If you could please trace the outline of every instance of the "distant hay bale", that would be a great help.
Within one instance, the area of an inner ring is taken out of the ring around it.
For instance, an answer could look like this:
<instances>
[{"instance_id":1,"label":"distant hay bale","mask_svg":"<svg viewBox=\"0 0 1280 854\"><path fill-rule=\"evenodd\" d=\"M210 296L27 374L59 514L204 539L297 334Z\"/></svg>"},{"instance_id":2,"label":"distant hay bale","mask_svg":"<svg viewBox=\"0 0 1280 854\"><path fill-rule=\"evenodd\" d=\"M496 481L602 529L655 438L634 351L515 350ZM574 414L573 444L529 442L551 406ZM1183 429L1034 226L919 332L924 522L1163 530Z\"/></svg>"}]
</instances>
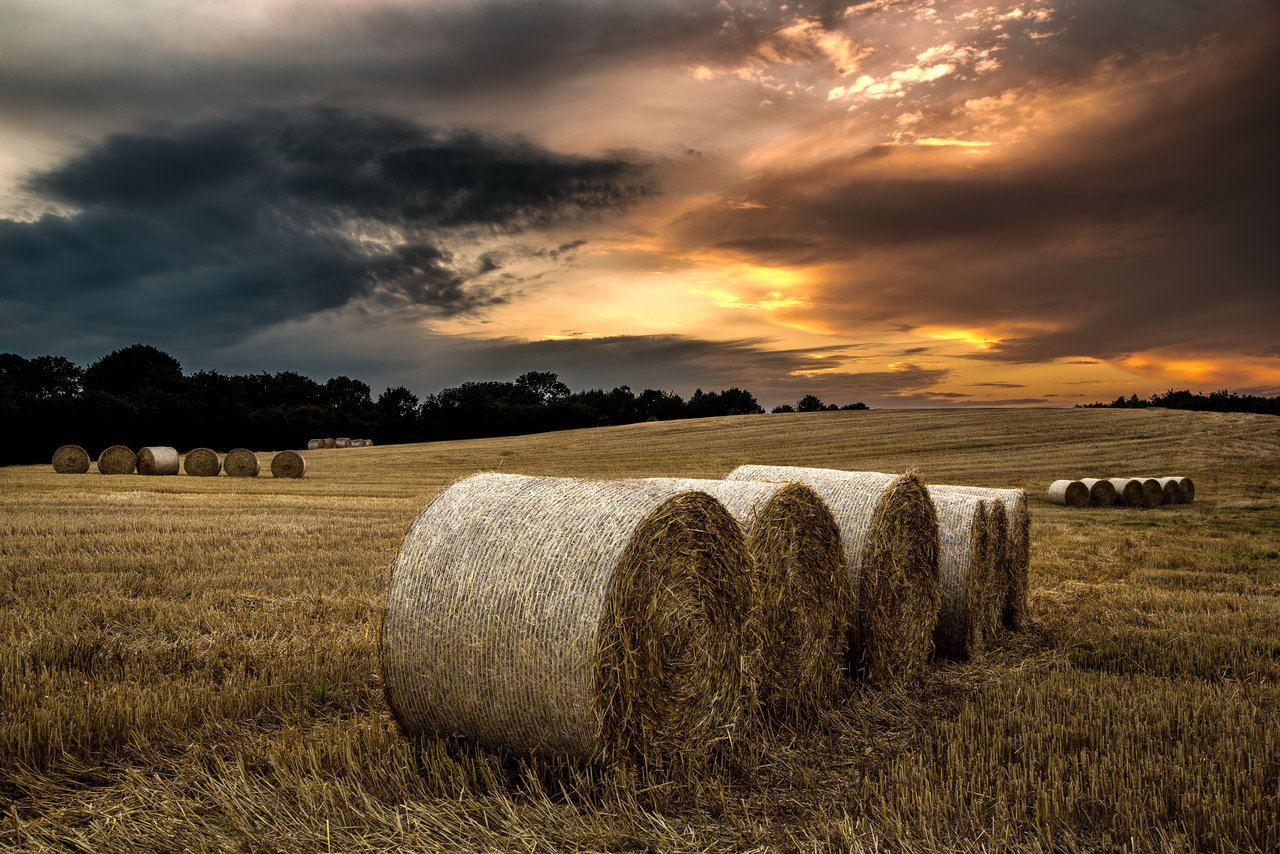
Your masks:
<instances>
[{"instance_id":1,"label":"distant hay bale","mask_svg":"<svg viewBox=\"0 0 1280 854\"><path fill-rule=\"evenodd\" d=\"M270 465L272 476L276 478L300 478L304 476L306 468L306 461L300 453L290 450L285 450L274 455Z\"/></svg>"},{"instance_id":2,"label":"distant hay bale","mask_svg":"<svg viewBox=\"0 0 1280 854\"><path fill-rule=\"evenodd\" d=\"M351 446L351 442L350 438L343 437L335 439L336 447L339 448L348 448Z\"/></svg>"},{"instance_id":3,"label":"distant hay bale","mask_svg":"<svg viewBox=\"0 0 1280 854\"><path fill-rule=\"evenodd\" d=\"M1109 478L1116 492L1116 502L1117 506L1136 507L1143 505L1143 489L1141 481L1135 478Z\"/></svg>"},{"instance_id":4,"label":"distant hay bale","mask_svg":"<svg viewBox=\"0 0 1280 854\"><path fill-rule=\"evenodd\" d=\"M1178 503L1191 503L1194 501L1195 491L1194 483L1190 477L1182 476L1175 476L1167 479L1172 481L1177 485L1179 492L1179 498Z\"/></svg>"},{"instance_id":5,"label":"distant hay bale","mask_svg":"<svg viewBox=\"0 0 1280 854\"><path fill-rule=\"evenodd\" d=\"M98 469L100 473L114 475L132 474L136 470L137 460L135 452L127 446L121 445L113 445L102 452L98 459Z\"/></svg>"},{"instance_id":6,"label":"distant hay bale","mask_svg":"<svg viewBox=\"0 0 1280 854\"><path fill-rule=\"evenodd\" d=\"M323 447L326 449L333 449L338 447L336 439L332 438L327 438L322 441L324 442Z\"/></svg>"},{"instance_id":7,"label":"distant hay bale","mask_svg":"<svg viewBox=\"0 0 1280 854\"><path fill-rule=\"evenodd\" d=\"M986 503L980 498L930 487L929 492L936 509L939 533L940 602L937 622L933 635L935 653L940 656L960 660L976 660L982 655L994 597L991 591L994 552L988 536L989 522Z\"/></svg>"},{"instance_id":8,"label":"distant hay bale","mask_svg":"<svg viewBox=\"0 0 1280 854\"><path fill-rule=\"evenodd\" d=\"M366 448L374 445L373 440L367 438L363 440L363 444Z\"/></svg>"},{"instance_id":9,"label":"distant hay bale","mask_svg":"<svg viewBox=\"0 0 1280 854\"><path fill-rule=\"evenodd\" d=\"M168 446L147 446L140 449L137 453L137 470L140 475L159 476L178 475L180 467L180 458L176 448Z\"/></svg>"},{"instance_id":10,"label":"distant hay bale","mask_svg":"<svg viewBox=\"0 0 1280 854\"><path fill-rule=\"evenodd\" d=\"M756 564L751 574L752 626L756 649L750 650L748 673L749 685L767 716L797 722L810 719L821 709L831 707L840 683L847 644L850 608L841 533L829 508L811 488L797 483L679 479L650 479L668 488L703 492L717 499L744 528L748 549Z\"/></svg>"},{"instance_id":11,"label":"distant hay bale","mask_svg":"<svg viewBox=\"0 0 1280 854\"><path fill-rule=\"evenodd\" d=\"M362 444L362 439L353 438L348 440L348 447L360 447Z\"/></svg>"},{"instance_id":12,"label":"distant hay bale","mask_svg":"<svg viewBox=\"0 0 1280 854\"><path fill-rule=\"evenodd\" d=\"M1084 478L1080 480L1089 490L1089 507L1110 507L1116 504L1116 489L1109 479Z\"/></svg>"},{"instance_id":13,"label":"distant hay bale","mask_svg":"<svg viewBox=\"0 0 1280 854\"><path fill-rule=\"evenodd\" d=\"M86 450L79 445L69 444L60 446L54 453L52 459L52 465L55 472L62 474L72 473L76 474L88 472L90 464L90 458Z\"/></svg>"},{"instance_id":14,"label":"distant hay bale","mask_svg":"<svg viewBox=\"0 0 1280 854\"><path fill-rule=\"evenodd\" d=\"M1165 493L1159 482L1156 478L1147 477L1137 478L1141 485L1142 495L1142 506L1146 508L1159 506L1164 503Z\"/></svg>"},{"instance_id":15,"label":"distant hay bale","mask_svg":"<svg viewBox=\"0 0 1280 854\"><path fill-rule=\"evenodd\" d=\"M381 668L388 704L405 732L464 736L490 749L649 764L696 760L733 736L744 716L741 696L744 615L749 612L751 560L741 528L718 501L704 493L676 491L643 481L596 481L482 473L457 482L438 495L414 521L391 572L380 641Z\"/></svg>"},{"instance_id":16,"label":"distant hay bale","mask_svg":"<svg viewBox=\"0 0 1280 854\"><path fill-rule=\"evenodd\" d=\"M926 489L913 472L902 475L779 466L744 465L731 472L726 479L801 483L812 488L828 505L840 529L845 556L851 608L848 659L851 671L882 685L898 684L921 673L929 653L939 608L939 557L937 516Z\"/></svg>"},{"instance_id":17,"label":"distant hay bale","mask_svg":"<svg viewBox=\"0 0 1280 854\"><path fill-rule=\"evenodd\" d=\"M1005 516L1006 526L1001 526L993 519L993 526L990 533L997 556L993 573L997 603L1000 602L1000 589L1003 581L1003 605L999 607L1001 623L1011 631L1025 631L1029 621L1030 514L1026 492L1020 489L990 488L952 485L945 488L952 491L983 497L988 503L988 515L1002 506ZM1002 536L1005 540L1002 561L998 544Z\"/></svg>"},{"instance_id":18,"label":"distant hay bale","mask_svg":"<svg viewBox=\"0 0 1280 854\"><path fill-rule=\"evenodd\" d=\"M227 453L223 461L223 470L228 477L257 477L260 471L260 463L256 454L250 450L243 448L236 448Z\"/></svg>"},{"instance_id":19,"label":"distant hay bale","mask_svg":"<svg viewBox=\"0 0 1280 854\"><path fill-rule=\"evenodd\" d=\"M1051 483L1048 489L1048 499L1055 504L1077 508L1090 506L1090 490L1085 484L1078 480L1060 479Z\"/></svg>"},{"instance_id":20,"label":"distant hay bale","mask_svg":"<svg viewBox=\"0 0 1280 854\"><path fill-rule=\"evenodd\" d=\"M317 450L323 448L326 440L319 438L313 438L308 440L307 445L307 450Z\"/></svg>"},{"instance_id":21,"label":"distant hay bale","mask_svg":"<svg viewBox=\"0 0 1280 854\"><path fill-rule=\"evenodd\" d=\"M217 476L222 468L222 461L216 452L208 448L197 448L189 451L184 460L183 465L186 475L204 477Z\"/></svg>"},{"instance_id":22,"label":"distant hay bale","mask_svg":"<svg viewBox=\"0 0 1280 854\"><path fill-rule=\"evenodd\" d=\"M1150 478L1155 480L1161 491L1161 505L1172 505L1180 503L1180 496L1181 492L1174 478L1168 477L1156 477Z\"/></svg>"}]
</instances>

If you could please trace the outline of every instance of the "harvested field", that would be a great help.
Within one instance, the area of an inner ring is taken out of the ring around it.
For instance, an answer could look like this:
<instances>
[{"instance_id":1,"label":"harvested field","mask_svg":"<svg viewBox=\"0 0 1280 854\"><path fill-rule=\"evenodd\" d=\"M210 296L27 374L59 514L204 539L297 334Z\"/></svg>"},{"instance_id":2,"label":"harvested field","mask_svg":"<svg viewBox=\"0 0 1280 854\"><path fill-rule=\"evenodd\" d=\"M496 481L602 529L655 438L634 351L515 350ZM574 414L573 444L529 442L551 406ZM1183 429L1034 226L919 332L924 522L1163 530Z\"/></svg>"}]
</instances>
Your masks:
<instances>
[{"instance_id":1,"label":"harvested field","mask_svg":"<svg viewBox=\"0 0 1280 854\"><path fill-rule=\"evenodd\" d=\"M1280 418L1232 414L1102 409L869 411L732 417L315 455L304 479L65 477L43 464L0 469L0 851L510 851L819 852L1272 851L1280 849L1280 720ZM1024 633L999 633L978 663L932 662L910 693L854 683L833 711L802 732L783 727L697 776L630 777L569 759L499 755L444 737L403 738L386 703L379 674L378 636L391 568L416 515L451 482L483 470L562 477L718 477L744 463L919 472L923 481L1026 490L1030 507L1029 618ZM1062 471L1180 472L1196 481L1196 502L1149 511L1076 509L1049 504L1044 486Z\"/></svg>"}]
</instances>

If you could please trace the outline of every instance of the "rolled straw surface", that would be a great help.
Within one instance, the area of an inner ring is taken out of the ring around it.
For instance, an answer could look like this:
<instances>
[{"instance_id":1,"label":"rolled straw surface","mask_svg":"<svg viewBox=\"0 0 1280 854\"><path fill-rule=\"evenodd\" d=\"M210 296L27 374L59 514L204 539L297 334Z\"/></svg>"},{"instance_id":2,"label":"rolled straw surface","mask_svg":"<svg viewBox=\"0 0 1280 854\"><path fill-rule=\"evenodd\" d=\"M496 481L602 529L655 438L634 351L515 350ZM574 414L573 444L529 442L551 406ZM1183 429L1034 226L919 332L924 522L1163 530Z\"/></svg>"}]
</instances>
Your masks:
<instances>
[{"instance_id":1,"label":"rolled straw surface","mask_svg":"<svg viewBox=\"0 0 1280 854\"><path fill-rule=\"evenodd\" d=\"M1158 480L1150 477L1136 478L1140 482L1142 491L1142 506L1148 508L1158 506L1164 503L1165 493Z\"/></svg>"},{"instance_id":2,"label":"rolled straw surface","mask_svg":"<svg viewBox=\"0 0 1280 854\"><path fill-rule=\"evenodd\" d=\"M1180 490L1173 478L1167 477L1155 477L1154 479L1158 485L1161 491L1161 505L1170 505L1180 503Z\"/></svg>"},{"instance_id":3,"label":"rolled straw surface","mask_svg":"<svg viewBox=\"0 0 1280 854\"><path fill-rule=\"evenodd\" d=\"M705 492L720 501L745 531L747 546L755 562L751 583L753 627L758 643L748 656L749 686L768 716L796 721L811 718L815 712L832 704L841 678L846 649L850 608L841 533L831 512L812 488L796 483L683 479L651 479L668 488Z\"/></svg>"},{"instance_id":4,"label":"rolled straw surface","mask_svg":"<svg viewBox=\"0 0 1280 854\"><path fill-rule=\"evenodd\" d=\"M347 437L342 437L335 439L336 447L339 448L349 448L351 445L351 439Z\"/></svg>"},{"instance_id":5,"label":"rolled straw surface","mask_svg":"<svg viewBox=\"0 0 1280 854\"><path fill-rule=\"evenodd\" d=\"M90 464L90 458L86 450L81 446L70 444L61 446L53 452L52 465L55 473L84 473L88 471Z\"/></svg>"},{"instance_id":6,"label":"rolled straw surface","mask_svg":"<svg viewBox=\"0 0 1280 854\"><path fill-rule=\"evenodd\" d=\"M1120 506L1133 507L1141 506L1143 502L1143 489L1141 481L1135 478L1113 478L1109 479L1116 491L1116 504Z\"/></svg>"},{"instance_id":7,"label":"rolled straw surface","mask_svg":"<svg viewBox=\"0 0 1280 854\"><path fill-rule=\"evenodd\" d=\"M178 475L180 467L180 459L177 449L169 446L147 446L140 449L137 454L137 473L144 475L157 476Z\"/></svg>"},{"instance_id":8,"label":"rolled straw surface","mask_svg":"<svg viewBox=\"0 0 1280 854\"><path fill-rule=\"evenodd\" d=\"M320 438L308 439L307 450L316 450L324 447L325 440Z\"/></svg>"},{"instance_id":9,"label":"rolled straw surface","mask_svg":"<svg viewBox=\"0 0 1280 854\"><path fill-rule=\"evenodd\" d=\"M1003 605L1000 609L1000 617L1005 627L1015 631L1024 631L1029 618L1030 513L1025 490L951 485L944 487L948 490L981 497L988 502L988 516L1002 504L1007 525L1002 533L999 524L994 524L990 535L993 539L993 546L998 556L1001 551L998 545L1000 538L1005 536L1004 559L996 558L994 574L996 579L994 587L998 602L1001 579L1004 585Z\"/></svg>"},{"instance_id":10,"label":"rolled straw surface","mask_svg":"<svg viewBox=\"0 0 1280 854\"><path fill-rule=\"evenodd\" d=\"M1182 476L1176 476L1169 478L1176 483L1179 489L1179 503L1191 503L1194 501L1195 491L1194 483L1190 477Z\"/></svg>"},{"instance_id":11,"label":"rolled straw surface","mask_svg":"<svg viewBox=\"0 0 1280 854\"><path fill-rule=\"evenodd\" d=\"M981 656L994 597L991 591L993 553L988 535L988 521L985 502L979 498L929 488L936 509L939 533L940 602L937 622L933 634L934 648L937 655L960 660L974 660Z\"/></svg>"},{"instance_id":12,"label":"rolled straw surface","mask_svg":"<svg viewBox=\"0 0 1280 854\"><path fill-rule=\"evenodd\" d=\"M184 459L183 467L188 476L217 476L222 468L222 461L216 452L208 448L196 448L189 452Z\"/></svg>"},{"instance_id":13,"label":"rolled straw surface","mask_svg":"<svg viewBox=\"0 0 1280 854\"><path fill-rule=\"evenodd\" d=\"M270 465L272 476L278 478L300 478L304 476L306 468L306 462L301 454L292 450L285 450L274 455Z\"/></svg>"},{"instance_id":14,"label":"rolled straw surface","mask_svg":"<svg viewBox=\"0 0 1280 854\"><path fill-rule=\"evenodd\" d=\"M1090 490L1085 484L1078 480L1061 479L1050 483L1048 490L1048 497L1051 502L1060 505L1079 508L1089 506L1090 500Z\"/></svg>"},{"instance_id":15,"label":"rolled straw surface","mask_svg":"<svg viewBox=\"0 0 1280 854\"><path fill-rule=\"evenodd\" d=\"M733 470L726 479L798 482L810 487L827 503L840 529L845 556L851 608L848 660L851 672L865 674L870 680L887 685L910 679L921 671L930 651L939 601L938 534L936 513L925 487L913 473L902 475L779 466L746 465Z\"/></svg>"},{"instance_id":16,"label":"rolled straw surface","mask_svg":"<svg viewBox=\"0 0 1280 854\"><path fill-rule=\"evenodd\" d=\"M332 438L326 438L322 441L324 442L323 447L326 449L333 449L338 447L336 439Z\"/></svg>"},{"instance_id":17,"label":"rolled straw surface","mask_svg":"<svg viewBox=\"0 0 1280 854\"><path fill-rule=\"evenodd\" d=\"M459 481L437 496L412 525L391 572L380 649L383 680L390 707L406 733L432 732L464 736L492 749L600 758L610 763L696 758L733 734L742 717L743 625L750 608L749 574L752 564L741 528L718 501L703 493L680 492L639 481L595 481L483 473Z\"/></svg>"},{"instance_id":18,"label":"rolled straw surface","mask_svg":"<svg viewBox=\"0 0 1280 854\"><path fill-rule=\"evenodd\" d=\"M1089 490L1089 507L1110 507L1116 504L1116 489L1109 479L1084 478L1080 480Z\"/></svg>"},{"instance_id":19,"label":"rolled straw surface","mask_svg":"<svg viewBox=\"0 0 1280 854\"><path fill-rule=\"evenodd\" d=\"M223 461L223 469L226 475L232 477L257 477L260 471L260 461L255 453L245 448L236 448L226 454Z\"/></svg>"},{"instance_id":20,"label":"rolled straw surface","mask_svg":"<svg viewBox=\"0 0 1280 854\"><path fill-rule=\"evenodd\" d=\"M103 451L98 458L98 471L103 474L131 474L136 470L137 460L135 452L129 447L122 445L114 445Z\"/></svg>"}]
</instances>

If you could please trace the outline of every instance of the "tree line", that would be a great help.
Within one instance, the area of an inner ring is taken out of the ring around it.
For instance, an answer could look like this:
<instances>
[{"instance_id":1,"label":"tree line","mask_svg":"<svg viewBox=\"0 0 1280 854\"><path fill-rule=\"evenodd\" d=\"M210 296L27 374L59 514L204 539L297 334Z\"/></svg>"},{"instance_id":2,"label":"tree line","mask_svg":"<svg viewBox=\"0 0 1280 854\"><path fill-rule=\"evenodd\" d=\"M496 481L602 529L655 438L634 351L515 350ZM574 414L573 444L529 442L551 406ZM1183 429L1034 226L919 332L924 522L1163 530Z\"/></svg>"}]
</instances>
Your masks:
<instances>
[{"instance_id":1,"label":"tree line","mask_svg":"<svg viewBox=\"0 0 1280 854\"><path fill-rule=\"evenodd\" d=\"M763 413L755 395L737 387L707 393L699 389L686 399L673 392L645 389L636 395L628 386L572 392L553 372L528 372L513 381L469 382L420 398L404 386L388 387L374 399L370 385L343 375L321 383L292 371L231 376L208 370L185 375L177 358L149 345L137 344L113 351L83 369L63 356L24 357L0 353L0 464L47 462L60 444L81 444L93 457L111 444L175 446L184 451L195 447L273 449L303 447L309 438L336 436L368 437L381 444L502 436L646 421ZM838 408L808 394L794 405L775 407L774 411L817 411ZM859 402L841 408L867 408Z\"/></svg>"},{"instance_id":2,"label":"tree line","mask_svg":"<svg viewBox=\"0 0 1280 854\"><path fill-rule=\"evenodd\" d=\"M1225 412L1238 412L1280 415L1280 396L1272 397L1253 395L1243 395L1227 390L1218 390L1208 394L1192 393L1188 390L1170 390L1163 393L1156 393L1145 399L1139 398L1135 393L1127 397L1122 395L1110 402L1096 402L1076 406L1083 408L1146 408L1155 407L1186 410Z\"/></svg>"}]
</instances>

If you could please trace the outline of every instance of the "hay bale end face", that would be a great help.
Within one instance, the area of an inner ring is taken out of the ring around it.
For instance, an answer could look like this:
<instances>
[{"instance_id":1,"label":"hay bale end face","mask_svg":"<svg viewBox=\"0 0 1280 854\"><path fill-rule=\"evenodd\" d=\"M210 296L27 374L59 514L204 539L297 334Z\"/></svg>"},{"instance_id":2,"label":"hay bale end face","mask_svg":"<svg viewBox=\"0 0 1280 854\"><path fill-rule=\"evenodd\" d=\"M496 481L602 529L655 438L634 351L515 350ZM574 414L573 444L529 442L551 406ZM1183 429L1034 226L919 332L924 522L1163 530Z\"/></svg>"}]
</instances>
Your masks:
<instances>
[{"instance_id":1,"label":"hay bale end face","mask_svg":"<svg viewBox=\"0 0 1280 854\"><path fill-rule=\"evenodd\" d=\"M1143 501L1143 490L1141 482L1134 478L1109 478L1116 492L1116 502L1117 506L1134 507L1142 506Z\"/></svg>"},{"instance_id":2,"label":"hay bale end face","mask_svg":"<svg viewBox=\"0 0 1280 854\"><path fill-rule=\"evenodd\" d=\"M1000 618L1006 628L1015 631L1024 631L1029 621L1030 518L1029 505L1025 491L1018 489L975 487L950 485L947 490L982 497L987 503L989 516L1002 507L1006 522L1003 535L999 524L994 521L989 535L997 552L994 591L1000 602L1000 585L1003 578L1004 590L1003 605L1000 609ZM999 555L998 541L1002 536L1006 536L1003 559Z\"/></svg>"},{"instance_id":3,"label":"hay bale end face","mask_svg":"<svg viewBox=\"0 0 1280 854\"><path fill-rule=\"evenodd\" d=\"M188 453L183 462L183 468L187 475L200 477L217 476L222 468L222 463L218 454L210 448L196 448Z\"/></svg>"},{"instance_id":4,"label":"hay bale end face","mask_svg":"<svg viewBox=\"0 0 1280 854\"><path fill-rule=\"evenodd\" d=\"M103 451L98 458L98 469L100 473L114 475L132 474L136 470L137 460L135 452L127 446L121 445L114 445Z\"/></svg>"},{"instance_id":5,"label":"hay bale end face","mask_svg":"<svg viewBox=\"0 0 1280 854\"><path fill-rule=\"evenodd\" d=\"M1079 508L1090 506L1090 490L1085 484L1078 480L1071 480L1063 479L1052 482L1048 489L1048 497L1051 502L1058 505Z\"/></svg>"},{"instance_id":6,"label":"hay bale end face","mask_svg":"<svg viewBox=\"0 0 1280 854\"><path fill-rule=\"evenodd\" d=\"M1164 501L1165 493L1158 480L1154 478L1146 477L1144 478L1136 478L1140 484L1142 494L1141 505L1146 508L1160 506Z\"/></svg>"},{"instance_id":7,"label":"hay bale end face","mask_svg":"<svg viewBox=\"0 0 1280 854\"><path fill-rule=\"evenodd\" d=\"M1195 487L1191 478L1186 476L1176 476L1172 478L1177 484L1179 488L1179 503L1193 503L1195 495Z\"/></svg>"},{"instance_id":8,"label":"hay bale end face","mask_svg":"<svg viewBox=\"0 0 1280 854\"><path fill-rule=\"evenodd\" d=\"M323 440L323 448L328 449L333 449L337 448L337 440L333 438L327 438Z\"/></svg>"},{"instance_id":9,"label":"hay bale end face","mask_svg":"<svg viewBox=\"0 0 1280 854\"><path fill-rule=\"evenodd\" d=\"M306 462L302 455L296 451L286 450L278 453L273 456L270 467L273 478L300 478L304 476L306 469Z\"/></svg>"},{"instance_id":10,"label":"hay bale end face","mask_svg":"<svg viewBox=\"0 0 1280 854\"><path fill-rule=\"evenodd\" d=\"M986 503L980 498L947 491L945 487L930 487L929 491L937 512L939 534L940 600L938 617L933 636L935 653L940 656L960 660L976 660L982 655L992 611L993 561L995 554L988 534L989 526Z\"/></svg>"},{"instance_id":11,"label":"hay bale end face","mask_svg":"<svg viewBox=\"0 0 1280 854\"><path fill-rule=\"evenodd\" d=\"M703 492L719 500L745 531L747 546L755 562L751 575L752 615L747 673L750 689L768 716L798 723L833 705L842 675L847 639L850 607L840 530L830 510L812 488L796 483L678 479L650 479L667 488Z\"/></svg>"},{"instance_id":12,"label":"hay bale end face","mask_svg":"<svg viewBox=\"0 0 1280 854\"><path fill-rule=\"evenodd\" d=\"M734 735L743 713L741 694L744 616L749 612L751 559L740 527L718 501L703 493L671 491L652 484L484 474L464 479L445 490L418 516L405 539L390 578L380 646L381 668L389 705L406 733L432 732L463 736L491 749L650 764L697 759Z\"/></svg>"},{"instance_id":13,"label":"hay bale end face","mask_svg":"<svg viewBox=\"0 0 1280 854\"><path fill-rule=\"evenodd\" d=\"M228 452L223 461L223 469L226 475L232 477L257 477L260 471L260 463L256 454L246 448L237 448Z\"/></svg>"},{"instance_id":14,"label":"hay bale end face","mask_svg":"<svg viewBox=\"0 0 1280 854\"><path fill-rule=\"evenodd\" d=\"M52 459L52 467L56 473L65 474L73 474L86 473L89 469L91 461L87 451L81 446L71 444L61 446L55 450Z\"/></svg>"},{"instance_id":15,"label":"hay bale end face","mask_svg":"<svg viewBox=\"0 0 1280 854\"><path fill-rule=\"evenodd\" d=\"M178 475L180 466L180 458L177 449L169 446L147 446L140 449L137 454L137 470L139 474L151 476L161 476Z\"/></svg>"},{"instance_id":16,"label":"hay bale end face","mask_svg":"<svg viewBox=\"0 0 1280 854\"><path fill-rule=\"evenodd\" d=\"M1154 479L1158 485L1161 491L1161 505L1172 505L1180 503L1180 489L1174 478L1170 477L1155 477Z\"/></svg>"},{"instance_id":17,"label":"hay bale end face","mask_svg":"<svg viewBox=\"0 0 1280 854\"><path fill-rule=\"evenodd\" d=\"M938 536L936 512L925 487L913 473L902 475L779 466L746 465L733 470L726 479L801 483L813 489L826 503L840 528L846 563L849 599L851 605L848 661L850 670L882 685L899 684L918 676L930 653L939 604Z\"/></svg>"},{"instance_id":18,"label":"hay bale end face","mask_svg":"<svg viewBox=\"0 0 1280 854\"><path fill-rule=\"evenodd\" d=\"M1089 490L1089 507L1110 507L1116 505L1116 489L1109 479L1085 478L1080 480Z\"/></svg>"}]
</instances>

